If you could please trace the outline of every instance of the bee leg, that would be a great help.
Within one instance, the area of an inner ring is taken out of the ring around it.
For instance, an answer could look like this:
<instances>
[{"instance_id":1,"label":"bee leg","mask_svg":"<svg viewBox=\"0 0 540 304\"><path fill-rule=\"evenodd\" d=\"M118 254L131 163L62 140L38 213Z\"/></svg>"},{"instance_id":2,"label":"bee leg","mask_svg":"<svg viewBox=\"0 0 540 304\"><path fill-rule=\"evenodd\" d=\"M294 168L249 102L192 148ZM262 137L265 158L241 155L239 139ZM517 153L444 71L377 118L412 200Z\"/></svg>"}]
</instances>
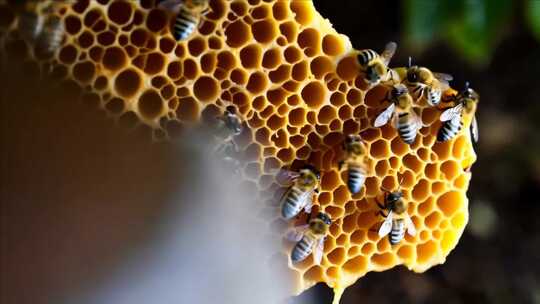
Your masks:
<instances>
[{"instance_id":1,"label":"bee leg","mask_svg":"<svg viewBox=\"0 0 540 304\"><path fill-rule=\"evenodd\" d=\"M385 204L380 203L378 199L376 198L375 197L375 201L379 208L383 209L383 210L387 208L383 205Z\"/></svg>"},{"instance_id":2,"label":"bee leg","mask_svg":"<svg viewBox=\"0 0 540 304\"><path fill-rule=\"evenodd\" d=\"M387 217L387 214L386 216L382 210L381 210L376 213L376 214L380 215L385 218Z\"/></svg>"}]
</instances>

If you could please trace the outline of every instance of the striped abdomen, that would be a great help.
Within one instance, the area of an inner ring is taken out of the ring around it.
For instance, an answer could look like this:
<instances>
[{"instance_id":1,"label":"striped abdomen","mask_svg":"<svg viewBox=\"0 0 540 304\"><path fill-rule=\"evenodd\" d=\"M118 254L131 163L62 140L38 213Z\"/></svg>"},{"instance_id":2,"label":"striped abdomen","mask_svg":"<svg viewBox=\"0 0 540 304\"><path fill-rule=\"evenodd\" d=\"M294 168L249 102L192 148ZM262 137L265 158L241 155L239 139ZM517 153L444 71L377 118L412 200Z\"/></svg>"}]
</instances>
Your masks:
<instances>
[{"instance_id":1,"label":"striped abdomen","mask_svg":"<svg viewBox=\"0 0 540 304\"><path fill-rule=\"evenodd\" d=\"M374 50L368 49L366 50L362 50L358 55L358 60L361 65L366 65L371 61L379 56Z\"/></svg>"},{"instance_id":2,"label":"striped abdomen","mask_svg":"<svg viewBox=\"0 0 540 304\"><path fill-rule=\"evenodd\" d=\"M173 35L176 40L184 40L188 38L194 31L198 24L199 20L197 16L196 16L190 11L182 7L179 12L176 18L173 29Z\"/></svg>"},{"instance_id":3,"label":"striped abdomen","mask_svg":"<svg viewBox=\"0 0 540 304\"><path fill-rule=\"evenodd\" d=\"M64 27L63 23L61 19L57 17L52 17L47 20L43 31L40 36L39 41L39 46L40 50L49 53L56 51L59 47L63 39L64 35Z\"/></svg>"},{"instance_id":4,"label":"striped abdomen","mask_svg":"<svg viewBox=\"0 0 540 304\"><path fill-rule=\"evenodd\" d=\"M306 201L307 197L304 191L295 186L291 186L287 191L282 199L282 203L281 214L284 219L290 219L298 215L304 206Z\"/></svg>"},{"instance_id":5,"label":"striped abdomen","mask_svg":"<svg viewBox=\"0 0 540 304\"><path fill-rule=\"evenodd\" d=\"M417 133L417 127L410 114L406 112L402 113L400 113L398 117L398 124L397 122L398 133L403 141L408 144L412 144L415 140Z\"/></svg>"},{"instance_id":6,"label":"striped abdomen","mask_svg":"<svg viewBox=\"0 0 540 304\"><path fill-rule=\"evenodd\" d=\"M444 142L450 140L456 136L460 131L463 125L461 119L458 121L452 119L442 123L437 135L437 141L442 142Z\"/></svg>"},{"instance_id":7,"label":"striped abdomen","mask_svg":"<svg viewBox=\"0 0 540 304\"><path fill-rule=\"evenodd\" d=\"M393 219L391 233L390 231L389 240L391 245L395 245L399 243L404 237L405 231L406 230L405 225L405 221L402 219Z\"/></svg>"},{"instance_id":8,"label":"striped abdomen","mask_svg":"<svg viewBox=\"0 0 540 304\"><path fill-rule=\"evenodd\" d=\"M312 253L314 245L316 241L316 239L310 234L312 233L306 233L302 238L294 247L291 253L291 260L294 264L303 260Z\"/></svg>"},{"instance_id":9,"label":"striped abdomen","mask_svg":"<svg viewBox=\"0 0 540 304\"><path fill-rule=\"evenodd\" d=\"M439 104L442 96L442 92L440 89L436 89L431 87L427 87L425 91L426 95L427 102L431 105L435 105Z\"/></svg>"},{"instance_id":10,"label":"striped abdomen","mask_svg":"<svg viewBox=\"0 0 540 304\"><path fill-rule=\"evenodd\" d=\"M349 165L348 163L348 179L347 183L349 190L352 194L355 194L359 192L364 184L366 178L366 174L365 169L361 166L357 165L359 164L350 163Z\"/></svg>"}]
</instances>

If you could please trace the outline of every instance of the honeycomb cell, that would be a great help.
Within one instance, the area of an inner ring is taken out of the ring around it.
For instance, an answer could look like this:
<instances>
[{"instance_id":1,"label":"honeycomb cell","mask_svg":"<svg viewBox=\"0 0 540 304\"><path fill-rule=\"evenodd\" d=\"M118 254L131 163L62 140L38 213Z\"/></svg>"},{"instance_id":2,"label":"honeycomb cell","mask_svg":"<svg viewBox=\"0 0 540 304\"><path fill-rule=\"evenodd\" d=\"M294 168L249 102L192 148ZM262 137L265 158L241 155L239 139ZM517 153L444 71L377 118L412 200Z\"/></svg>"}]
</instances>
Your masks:
<instances>
[{"instance_id":1,"label":"honeycomb cell","mask_svg":"<svg viewBox=\"0 0 540 304\"><path fill-rule=\"evenodd\" d=\"M459 210L464 203L465 199L464 194L460 192L456 191L450 191L440 196L437 200L437 205L442 212L445 216L449 217Z\"/></svg>"},{"instance_id":2,"label":"honeycomb cell","mask_svg":"<svg viewBox=\"0 0 540 304\"><path fill-rule=\"evenodd\" d=\"M317 108L321 106L324 101L325 97L325 90L323 86L320 82L313 81L304 86L301 93L302 98L304 102L308 107L313 108Z\"/></svg>"},{"instance_id":3,"label":"honeycomb cell","mask_svg":"<svg viewBox=\"0 0 540 304\"><path fill-rule=\"evenodd\" d=\"M246 85L247 90L254 94L260 93L261 92L267 87L268 83L268 81L265 74L260 72L256 72L252 74L251 74L248 81L247 86Z\"/></svg>"},{"instance_id":4,"label":"honeycomb cell","mask_svg":"<svg viewBox=\"0 0 540 304\"><path fill-rule=\"evenodd\" d=\"M139 99L138 104L138 109L141 115L148 120L152 120L158 117L162 112L164 108L163 102L160 96L156 91L152 90L148 90L143 93Z\"/></svg>"},{"instance_id":5,"label":"honeycomb cell","mask_svg":"<svg viewBox=\"0 0 540 304\"><path fill-rule=\"evenodd\" d=\"M281 54L282 51L276 48L274 48L266 51L263 56L262 65L263 67L268 69L272 69L278 66L283 60Z\"/></svg>"},{"instance_id":6,"label":"honeycomb cell","mask_svg":"<svg viewBox=\"0 0 540 304\"><path fill-rule=\"evenodd\" d=\"M274 40L278 34L278 30L275 21L271 20L262 20L254 23L251 28L252 33L254 38L257 42L265 44L270 42Z\"/></svg>"},{"instance_id":7,"label":"honeycomb cell","mask_svg":"<svg viewBox=\"0 0 540 304\"><path fill-rule=\"evenodd\" d=\"M280 33L286 38L289 43L296 41L298 34L298 27L295 23L291 22L284 22L286 23L282 23L279 27Z\"/></svg>"},{"instance_id":8,"label":"honeycomb cell","mask_svg":"<svg viewBox=\"0 0 540 304\"><path fill-rule=\"evenodd\" d=\"M115 71L120 69L124 67L127 63L127 56L121 47L111 47L106 49L104 54L102 58L102 63L104 67L110 70Z\"/></svg>"},{"instance_id":9,"label":"honeycomb cell","mask_svg":"<svg viewBox=\"0 0 540 304\"><path fill-rule=\"evenodd\" d=\"M325 35L322 41L322 48L324 53L331 56L335 56L340 54L344 52L344 46L340 38L335 35L331 34L327 34L329 35Z\"/></svg>"},{"instance_id":10,"label":"honeycomb cell","mask_svg":"<svg viewBox=\"0 0 540 304\"><path fill-rule=\"evenodd\" d=\"M291 1L290 6L290 8L294 15L295 20L300 24L306 26L310 24L313 21L314 17L314 13L315 11L313 7L313 3L310 1Z\"/></svg>"},{"instance_id":11,"label":"honeycomb cell","mask_svg":"<svg viewBox=\"0 0 540 304\"><path fill-rule=\"evenodd\" d=\"M239 47L247 43L251 38L251 32L249 27L244 21L238 20L228 25L229 26L225 29L226 43L231 47Z\"/></svg>"}]
</instances>

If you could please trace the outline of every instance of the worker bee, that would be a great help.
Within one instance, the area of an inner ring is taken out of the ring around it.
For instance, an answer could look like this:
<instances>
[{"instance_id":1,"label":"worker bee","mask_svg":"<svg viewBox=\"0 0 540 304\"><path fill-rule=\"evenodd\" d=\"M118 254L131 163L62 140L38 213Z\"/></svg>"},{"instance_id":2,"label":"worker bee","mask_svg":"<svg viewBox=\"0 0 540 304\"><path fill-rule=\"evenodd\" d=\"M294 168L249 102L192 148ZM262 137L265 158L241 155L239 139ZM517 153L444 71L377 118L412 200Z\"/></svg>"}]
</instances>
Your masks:
<instances>
[{"instance_id":1,"label":"worker bee","mask_svg":"<svg viewBox=\"0 0 540 304\"><path fill-rule=\"evenodd\" d=\"M159 4L161 7L173 12L177 12L177 16L174 22L173 29L173 36L178 42L186 39L193 33L200 23L201 16L207 12L209 8L209 0L166 0Z\"/></svg>"},{"instance_id":2,"label":"worker bee","mask_svg":"<svg viewBox=\"0 0 540 304\"><path fill-rule=\"evenodd\" d=\"M391 104L382 112L377 116L373 126L380 127L384 125L392 118L392 124L398 131L398 133L403 141L409 145L413 143L419 130L423 125L421 118L413 111L413 100L410 94L409 94L406 86L402 84L397 84L392 87L386 99L390 100Z\"/></svg>"},{"instance_id":3,"label":"worker bee","mask_svg":"<svg viewBox=\"0 0 540 304\"><path fill-rule=\"evenodd\" d=\"M22 38L30 42L33 42L41 31L42 31L44 19L37 11L37 1L25 1L16 7L18 10L18 30Z\"/></svg>"},{"instance_id":4,"label":"worker bee","mask_svg":"<svg viewBox=\"0 0 540 304\"><path fill-rule=\"evenodd\" d=\"M385 219L379 229L378 234L380 237L384 237L390 233L389 241L391 245L396 245L402 240L405 234L405 231L412 236L416 235L416 228L407 213L408 204L403 199L403 194L400 190L393 192L385 191L385 199L383 204L376 200L377 205L382 209L378 213L385 218ZM383 211L385 209L388 213L385 215Z\"/></svg>"},{"instance_id":5,"label":"worker bee","mask_svg":"<svg viewBox=\"0 0 540 304\"><path fill-rule=\"evenodd\" d=\"M285 192L280 199L281 215L286 220L290 219L296 216L304 209L307 213L311 213L313 194L314 192L318 192L320 177L319 171L312 166L307 165L297 172L282 170L281 169L280 176L285 178L291 185Z\"/></svg>"},{"instance_id":6,"label":"worker bee","mask_svg":"<svg viewBox=\"0 0 540 304\"><path fill-rule=\"evenodd\" d=\"M350 134L346 138L345 142L343 144L343 149L347 152L346 158L339 163L340 169L344 164L347 165L348 173L348 178L347 185L349 190L353 195L359 192L364 184L368 170L367 157L367 150L359 135Z\"/></svg>"},{"instance_id":7,"label":"worker bee","mask_svg":"<svg viewBox=\"0 0 540 304\"><path fill-rule=\"evenodd\" d=\"M236 162L238 151L236 144L234 142L234 137L240 134L243 129L243 122L238 114L235 106L230 105L225 108L223 115L218 117L215 122L213 134L217 143L214 152L225 160Z\"/></svg>"},{"instance_id":8,"label":"worker bee","mask_svg":"<svg viewBox=\"0 0 540 304\"><path fill-rule=\"evenodd\" d=\"M320 265L324 251L324 242L328 233L331 223L331 219L326 213L319 212L315 218L311 218L308 224L291 229L287 234L287 239L296 243L291 252L291 260L293 264L303 260L312 253L314 261L317 265Z\"/></svg>"},{"instance_id":9,"label":"worker bee","mask_svg":"<svg viewBox=\"0 0 540 304\"><path fill-rule=\"evenodd\" d=\"M376 51L369 49L362 50L358 52L357 57L358 62L360 66L361 70L365 75L365 79L373 86L378 84L381 81L387 81L394 78L396 76L394 71L388 68L388 65L395 52L397 48L397 44L394 42L390 42L386 44L383 53L379 55Z\"/></svg>"},{"instance_id":10,"label":"worker bee","mask_svg":"<svg viewBox=\"0 0 540 304\"><path fill-rule=\"evenodd\" d=\"M437 140L441 142L447 141L455 137L460 131L464 123L464 119L470 122L470 129L472 137L475 142L478 142L479 136L479 130L475 114L478 102L479 102L479 94L469 87L469 83L467 82L463 91L458 94L454 98L457 103L456 106L445 110L440 116L440 121L443 122L437 134Z\"/></svg>"},{"instance_id":11,"label":"worker bee","mask_svg":"<svg viewBox=\"0 0 540 304\"><path fill-rule=\"evenodd\" d=\"M450 75L442 73L435 73L424 67L415 66L411 66L411 59L409 56L409 64L406 75L405 82L415 101L418 100L422 97L424 97L429 105L434 106L438 105L441 101L442 93L449 88L449 82L454 78Z\"/></svg>"},{"instance_id":12,"label":"worker bee","mask_svg":"<svg viewBox=\"0 0 540 304\"><path fill-rule=\"evenodd\" d=\"M53 15L49 15L44 22L43 28L37 39L37 49L43 53L50 54L56 51L60 46L64 37L65 30L64 25L60 17Z\"/></svg>"}]
</instances>

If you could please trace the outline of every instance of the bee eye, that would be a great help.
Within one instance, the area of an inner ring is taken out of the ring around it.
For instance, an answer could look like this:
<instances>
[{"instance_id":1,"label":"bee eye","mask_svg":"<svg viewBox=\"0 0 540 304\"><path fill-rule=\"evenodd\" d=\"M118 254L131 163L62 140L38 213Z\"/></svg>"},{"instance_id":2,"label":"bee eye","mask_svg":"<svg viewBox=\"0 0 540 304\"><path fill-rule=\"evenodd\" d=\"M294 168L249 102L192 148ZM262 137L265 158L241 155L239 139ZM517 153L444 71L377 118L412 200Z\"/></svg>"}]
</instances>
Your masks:
<instances>
[{"instance_id":1,"label":"bee eye","mask_svg":"<svg viewBox=\"0 0 540 304\"><path fill-rule=\"evenodd\" d=\"M414 72L408 72L407 75L407 80L410 82L417 82L418 78L417 74Z\"/></svg>"}]
</instances>

